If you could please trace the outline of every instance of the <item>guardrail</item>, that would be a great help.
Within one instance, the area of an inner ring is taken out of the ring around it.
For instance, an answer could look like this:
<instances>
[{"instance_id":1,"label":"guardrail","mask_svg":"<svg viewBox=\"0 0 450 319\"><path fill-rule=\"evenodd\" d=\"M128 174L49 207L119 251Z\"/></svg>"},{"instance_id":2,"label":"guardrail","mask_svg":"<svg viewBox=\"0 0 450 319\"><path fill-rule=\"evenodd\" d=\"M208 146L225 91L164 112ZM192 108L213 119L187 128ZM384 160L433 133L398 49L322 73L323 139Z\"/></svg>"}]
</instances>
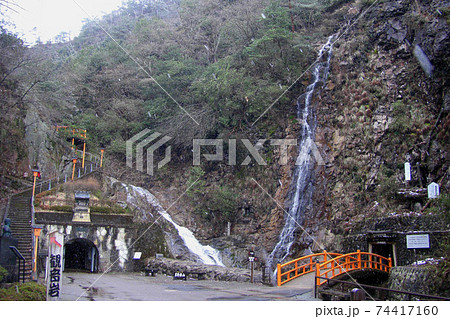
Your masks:
<instances>
[{"instance_id":1,"label":"guardrail","mask_svg":"<svg viewBox=\"0 0 450 319\"><path fill-rule=\"evenodd\" d=\"M56 177L39 182L36 183L35 193L38 194L50 190L56 186L67 182L71 180L71 175L63 174ZM75 169L75 174L74 179L80 178L95 171L100 165L96 162L92 163L88 163L84 168L79 167Z\"/></svg>"},{"instance_id":2,"label":"guardrail","mask_svg":"<svg viewBox=\"0 0 450 319\"><path fill-rule=\"evenodd\" d=\"M100 165L99 164L101 160L100 157L96 155L89 152L84 152L85 154L85 159L96 164L96 165ZM84 151L76 149L78 150L75 150L76 154L81 158L83 157L83 152Z\"/></svg>"}]
</instances>

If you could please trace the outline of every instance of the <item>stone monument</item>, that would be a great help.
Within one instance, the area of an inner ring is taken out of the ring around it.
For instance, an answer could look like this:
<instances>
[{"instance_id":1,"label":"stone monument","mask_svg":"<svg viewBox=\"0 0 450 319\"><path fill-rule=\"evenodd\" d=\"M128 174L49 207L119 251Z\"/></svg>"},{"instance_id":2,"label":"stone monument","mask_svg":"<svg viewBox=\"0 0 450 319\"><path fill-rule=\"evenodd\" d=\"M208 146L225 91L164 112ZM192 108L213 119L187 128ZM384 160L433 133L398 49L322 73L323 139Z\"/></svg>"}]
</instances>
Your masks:
<instances>
[{"instance_id":1,"label":"stone monument","mask_svg":"<svg viewBox=\"0 0 450 319\"><path fill-rule=\"evenodd\" d=\"M79 191L75 192L75 206L73 210L73 216L72 221L75 222L91 222L89 204L90 196L89 192L85 191Z\"/></svg>"},{"instance_id":2,"label":"stone monument","mask_svg":"<svg viewBox=\"0 0 450 319\"><path fill-rule=\"evenodd\" d=\"M6 282L11 282L15 281L16 269L16 264L17 262L15 254L11 251L10 246L18 247L18 240L12 236L11 225L11 219L6 218L3 225L2 230L2 235L0 238L0 265L8 271L8 275L6 277Z\"/></svg>"}]
</instances>

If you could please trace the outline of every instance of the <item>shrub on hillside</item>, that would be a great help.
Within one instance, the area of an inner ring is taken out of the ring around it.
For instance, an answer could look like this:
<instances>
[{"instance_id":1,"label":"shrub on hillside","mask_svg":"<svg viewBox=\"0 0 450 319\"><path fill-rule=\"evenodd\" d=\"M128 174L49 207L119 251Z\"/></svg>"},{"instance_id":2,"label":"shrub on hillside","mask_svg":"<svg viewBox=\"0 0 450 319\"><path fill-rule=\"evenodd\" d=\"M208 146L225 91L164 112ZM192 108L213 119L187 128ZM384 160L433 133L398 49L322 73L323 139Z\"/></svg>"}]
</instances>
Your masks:
<instances>
[{"instance_id":1,"label":"shrub on hillside","mask_svg":"<svg viewBox=\"0 0 450 319\"><path fill-rule=\"evenodd\" d=\"M64 184L64 191L67 193L72 193L76 191L87 191L91 193L97 192L97 191L102 188L98 180L94 178L90 178L86 179L82 179L74 181L69 182Z\"/></svg>"}]
</instances>

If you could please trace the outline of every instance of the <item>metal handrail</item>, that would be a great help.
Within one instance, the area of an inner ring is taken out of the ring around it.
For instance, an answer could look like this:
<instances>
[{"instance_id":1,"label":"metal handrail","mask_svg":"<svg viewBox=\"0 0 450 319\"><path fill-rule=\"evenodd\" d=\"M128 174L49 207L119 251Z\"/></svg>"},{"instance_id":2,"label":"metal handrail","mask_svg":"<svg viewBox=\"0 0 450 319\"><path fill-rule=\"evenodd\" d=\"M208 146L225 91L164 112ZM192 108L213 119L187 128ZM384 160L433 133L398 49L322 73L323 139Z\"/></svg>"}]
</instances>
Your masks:
<instances>
[{"instance_id":1,"label":"metal handrail","mask_svg":"<svg viewBox=\"0 0 450 319\"><path fill-rule=\"evenodd\" d=\"M19 283L20 282L21 264L21 260L23 264L22 269L22 281L24 284L25 280L25 259L18 249L14 246L10 246L8 247L12 250L16 257L19 261L18 278Z\"/></svg>"},{"instance_id":2,"label":"metal handrail","mask_svg":"<svg viewBox=\"0 0 450 319\"><path fill-rule=\"evenodd\" d=\"M50 190L56 186L60 185L70 180L70 176L66 174L63 174L53 178L37 183L36 184L36 194L38 194L42 192ZM90 166L89 170L87 164L83 169L79 168L78 173L74 178L74 180L77 179L81 178L95 171L99 166L97 162L93 162L90 164L95 164L95 166Z\"/></svg>"},{"instance_id":3,"label":"metal handrail","mask_svg":"<svg viewBox=\"0 0 450 319\"><path fill-rule=\"evenodd\" d=\"M424 294L393 289L381 287L362 284L355 282L345 281L331 278L321 277L316 277L315 283L316 282L317 284L317 279L323 279L327 284L328 285L331 283L338 283L347 284L361 288L372 289L382 291L390 292L400 294L404 294L408 295L408 300L411 300L411 296L415 296L424 298L440 300L450 300L450 298L442 297L443 296L428 295ZM319 286L315 285L315 297L317 297L318 290Z\"/></svg>"}]
</instances>

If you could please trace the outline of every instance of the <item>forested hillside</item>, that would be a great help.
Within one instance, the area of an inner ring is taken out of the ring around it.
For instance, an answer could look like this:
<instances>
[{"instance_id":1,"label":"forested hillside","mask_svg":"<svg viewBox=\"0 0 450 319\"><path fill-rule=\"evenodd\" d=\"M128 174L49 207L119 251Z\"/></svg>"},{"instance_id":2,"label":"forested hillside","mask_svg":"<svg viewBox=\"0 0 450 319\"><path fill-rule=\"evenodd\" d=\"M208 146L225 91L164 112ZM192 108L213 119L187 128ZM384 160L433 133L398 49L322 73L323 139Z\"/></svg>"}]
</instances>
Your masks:
<instances>
[{"instance_id":1,"label":"forested hillside","mask_svg":"<svg viewBox=\"0 0 450 319\"><path fill-rule=\"evenodd\" d=\"M315 57L313 45L333 30L331 26L324 26L312 32L308 31L320 21L326 6L315 2L301 4L291 13L286 3L263 1L142 1L132 2L117 12L107 15L100 21L91 21L85 25L79 37L66 44L62 44L56 53L59 59L65 61L59 74L41 85L43 103L53 105L61 118L55 117L60 123L77 125L86 128L91 134L96 144L102 143L109 146L112 154L118 158L124 154L124 141L147 126L176 138L176 143L181 147L189 146L193 137L225 135L229 132L248 132L251 125L272 102L302 73ZM291 16L295 17L293 26L299 32L291 32ZM284 98L277 104L284 107L290 99Z\"/></svg>"},{"instance_id":2,"label":"forested hillside","mask_svg":"<svg viewBox=\"0 0 450 319\"><path fill-rule=\"evenodd\" d=\"M306 91L311 79L311 67L329 36L336 35L328 78L314 104L317 125L316 142L326 164L315 167L313 202L304 213L304 226L321 245L340 245L338 239L349 232L353 223L391 214L428 213L427 209L440 214L448 208L449 130L450 126L448 85L449 19L449 1L367 0L134 0L98 20L89 20L76 38L55 43L37 43L29 48L3 25L0 33L1 152L2 196L17 188L16 182L37 163L49 178L68 167L71 158L64 157L59 137L51 126L66 125L86 129L88 133L88 151L98 153L101 146L106 148L105 173L156 191L163 202L169 203L188 191L177 204L175 219L191 228L200 238L213 240L223 236L229 222L236 246L258 245L264 255L271 252L283 225L283 207L287 206L297 148L289 147L289 165L279 165L280 151L264 146L259 153L268 165L227 165L226 159L221 163L206 162L199 166L192 166L192 142L193 138L249 139L254 146L259 139L297 138L302 124L297 115L296 99ZM125 166L126 141L145 128L171 137L172 161L151 177ZM435 207L422 199L409 202L398 194L405 186L423 188L432 181L439 183L445 196ZM294 256L314 246L310 235L297 231L298 239L291 252ZM406 186L402 166L406 160L415 168L413 181ZM418 45L434 69L429 73L415 52ZM242 163L249 153L238 143L237 163Z\"/></svg>"}]
</instances>

